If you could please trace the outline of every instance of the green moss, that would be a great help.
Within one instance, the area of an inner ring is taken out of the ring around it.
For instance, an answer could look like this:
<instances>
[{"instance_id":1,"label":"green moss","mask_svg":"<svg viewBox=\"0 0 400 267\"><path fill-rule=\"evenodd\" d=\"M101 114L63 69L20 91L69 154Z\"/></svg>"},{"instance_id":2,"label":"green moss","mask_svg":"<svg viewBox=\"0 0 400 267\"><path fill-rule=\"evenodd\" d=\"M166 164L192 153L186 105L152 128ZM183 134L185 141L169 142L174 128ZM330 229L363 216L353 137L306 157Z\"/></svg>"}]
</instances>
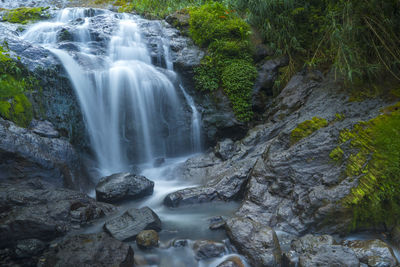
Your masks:
<instances>
[{"instance_id":1,"label":"green moss","mask_svg":"<svg viewBox=\"0 0 400 267\"><path fill-rule=\"evenodd\" d=\"M7 51L4 47L0 46L0 116L6 119L13 121L20 126L27 127L32 119L33 115L33 111L32 106L25 94L37 87L38 82L13 60L10 57Z\"/></svg>"},{"instance_id":2,"label":"green moss","mask_svg":"<svg viewBox=\"0 0 400 267\"><path fill-rule=\"evenodd\" d=\"M30 22L32 22L43 19L48 19L50 16L48 12L46 11L50 8L46 7L20 7L22 8L18 8L10 10L5 10L3 16L3 21L6 21L11 23L26 24Z\"/></svg>"},{"instance_id":3,"label":"green moss","mask_svg":"<svg viewBox=\"0 0 400 267\"><path fill-rule=\"evenodd\" d=\"M328 124L327 120L326 120L322 118L314 117L310 120L308 120L301 123L291 132L291 144L295 144L296 143L302 139L309 136L313 133L319 129L327 126Z\"/></svg>"},{"instance_id":4,"label":"green moss","mask_svg":"<svg viewBox=\"0 0 400 267\"><path fill-rule=\"evenodd\" d=\"M332 151L329 156L335 161L341 161L343 159L344 151L339 147L338 147L333 150Z\"/></svg>"},{"instance_id":5,"label":"green moss","mask_svg":"<svg viewBox=\"0 0 400 267\"><path fill-rule=\"evenodd\" d=\"M345 115L342 113L336 113L335 116L335 121L343 121L345 119Z\"/></svg>"},{"instance_id":6,"label":"green moss","mask_svg":"<svg viewBox=\"0 0 400 267\"><path fill-rule=\"evenodd\" d=\"M344 143L349 144L352 152L348 159L345 173L347 177L359 177L359 184L341 201L344 206L350 208L353 212L353 228L382 225L391 226L399 223L400 213L400 118L399 103L392 107L385 109L385 113L367 122L361 122L354 127L351 131L346 129L341 134L340 143Z\"/></svg>"},{"instance_id":7,"label":"green moss","mask_svg":"<svg viewBox=\"0 0 400 267\"><path fill-rule=\"evenodd\" d=\"M10 115L11 113L11 105L9 101L0 101L0 116L6 119L11 119Z\"/></svg>"}]
</instances>

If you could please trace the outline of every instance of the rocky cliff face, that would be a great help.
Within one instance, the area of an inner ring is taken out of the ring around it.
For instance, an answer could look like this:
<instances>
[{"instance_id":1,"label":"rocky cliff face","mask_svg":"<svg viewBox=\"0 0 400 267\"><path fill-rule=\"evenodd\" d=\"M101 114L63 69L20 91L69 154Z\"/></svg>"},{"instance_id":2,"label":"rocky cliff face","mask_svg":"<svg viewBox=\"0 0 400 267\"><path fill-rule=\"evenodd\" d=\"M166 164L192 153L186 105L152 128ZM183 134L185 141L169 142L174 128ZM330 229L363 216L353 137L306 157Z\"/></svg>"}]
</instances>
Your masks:
<instances>
[{"instance_id":1,"label":"rocky cliff face","mask_svg":"<svg viewBox=\"0 0 400 267\"><path fill-rule=\"evenodd\" d=\"M332 79L327 78L323 80L311 72L295 75L286 87L268 108L267 113L268 120L249 131L244 139L234 142L228 139L219 143L212 152L189 160L182 166L181 172L186 178L203 181L204 185L196 188L185 189L168 195L164 200L165 205L176 207L188 204L215 201L224 201L238 199L243 199L235 218L227 223L227 230L232 240L251 260L255 266L271 266L275 264L263 264L258 253L264 253L255 246L240 245L248 236L235 232L235 225L242 224L242 220L248 220L247 224L257 225L257 232L267 231L271 226L274 230L289 233L295 237L309 233L320 234L346 234L350 230L353 214L341 204L340 200L350 193L350 190L358 185L358 177L347 177L343 174L347 163L333 160L331 153L337 146L340 132L344 129L350 129L360 121L367 121L379 115L383 107L393 104L377 99L366 100L362 102L349 102L348 97ZM292 132L296 127L304 122L316 121L316 115L324 122L322 127L313 130L298 141L293 139ZM358 265L355 255L351 254L356 263ZM268 258L272 263L274 258ZM333 258L341 256L333 256L327 252ZM270 256L275 255L268 252Z\"/></svg>"}]
</instances>

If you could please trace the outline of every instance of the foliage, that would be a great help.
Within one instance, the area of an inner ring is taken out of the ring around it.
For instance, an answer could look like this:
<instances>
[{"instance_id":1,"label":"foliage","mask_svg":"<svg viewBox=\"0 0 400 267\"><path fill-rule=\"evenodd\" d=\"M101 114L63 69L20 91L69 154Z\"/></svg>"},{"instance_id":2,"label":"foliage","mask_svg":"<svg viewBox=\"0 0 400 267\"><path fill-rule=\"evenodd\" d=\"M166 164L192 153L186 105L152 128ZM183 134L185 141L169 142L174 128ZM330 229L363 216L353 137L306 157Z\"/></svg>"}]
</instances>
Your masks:
<instances>
[{"instance_id":1,"label":"foliage","mask_svg":"<svg viewBox=\"0 0 400 267\"><path fill-rule=\"evenodd\" d=\"M230 0L231 4L245 15L251 24L262 30L264 39L275 51L277 55L285 54L289 56L291 71L287 72L288 76L303 66L305 61L308 66L328 69L333 66L337 75L343 76L348 84L362 83L367 84L372 82L377 83L390 75L400 81L400 39L398 35L400 28L400 2L396 0L287 0L270 0L266 1L254 0Z\"/></svg>"},{"instance_id":2,"label":"foliage","mask_svg":"<svg viewBox=\"0 0 400 267\"><path fill-rule=\"evenodd\" d=\"M43 19L48 19L50 15L49 15L47 11L50 7L20 7L22 8L18 8L9 10L5 10L3 15L2 20L5 21L12 23L26 24L30 22L32 22Z\"/></svg>"},{"instance_id":3,"label":"foliage","mask_svg":"<svg viewBox=\"0 0 400 267\"><path fill-rule=\"evenodd\" d=\"M322 118L314 117L310 120L308 120L301 123L291 132L291 144L294 144L306 137L310 136L313 133L321 128L326 127L328 124L327 120Z\"/></svg>"},{"instance_id":4,"label":"foliage","mask_svg":"<svg viewBox=\"0 0 400 267\"><path fill-rule=\"evenodd\" d=\"M252 118L251 99L251 93L257 73L252 58L252 46L249 38L251 33L249 25L239 17L232 11L227 9L223 4L215 2L208 2L207 4L194 8L190 9L189 31L190 35L196 44L205 48L208 50L208 55L203 60L201 65L195 69L195 80L197 89L203 91L212 91L222 88L230 100L236 116L240 121L248 121Z\"/></svg>"},{"instance_id":5,"label":"foliage","mask_svg":"<svg viewBox=\"0 0 400 267\"><path fill-rule=\"evenodd\" d=\"M95 3L98 4L110 3L114 5L119 7L119 12L130 12L134 11L140 14L144 14L149 15L156 18L164 18L168 15L176 11L186 8L194 6L199 6L205 3L207 0L95 0Z\"/></svg>"},{"instance_id":6,"label":"foliage","mask_svg":"<svg viewBox=\"0 0 400 267\"><path fill-rule=\"evenodd\" d=\"M20 126L27 127L32 119L33 115L32 105L25 94L39 85L37 84L37 80L27 74L25 70L16 62L12 60L6 48L0 46L0 116L6 119L11 120Z\"/></svg>"},{"instance_id":7,"label":"foliage","mask_svg":"<svg viewBox=\"0 0 400 267\"><path fill-rule=\"evenodd\" d=\"M222 79L222 85L226 93L232 104L234 110L238 119L242 121L247 121L252 118L251 99L251 95L254 83L254 81L257 76L257 71L253 64L252 64L247 61L239 59L240 60L234 60L224 68L221 79Z\"/></svg>"},{"instance_id":8,"label":"foliage","mask_svg":"<svg viewBox=\"0 0 400 267\"><path fill-rule=\"evenodd\" d=\"M400 213L400 102L398 104L385 110L385 113L367 122L361 122L356 125L353 130L345 130L341 132L339 140L342 146L350 144L352 151L346 162L347 166L345 171L346 177L359 177L359 181L358 186L352 189L350 193L341 201L345 206L351 208L354 214L353 221L353 228L365 226L371 226L382 225L391 226L399 223Z\"/></svg>"}]
</instances>

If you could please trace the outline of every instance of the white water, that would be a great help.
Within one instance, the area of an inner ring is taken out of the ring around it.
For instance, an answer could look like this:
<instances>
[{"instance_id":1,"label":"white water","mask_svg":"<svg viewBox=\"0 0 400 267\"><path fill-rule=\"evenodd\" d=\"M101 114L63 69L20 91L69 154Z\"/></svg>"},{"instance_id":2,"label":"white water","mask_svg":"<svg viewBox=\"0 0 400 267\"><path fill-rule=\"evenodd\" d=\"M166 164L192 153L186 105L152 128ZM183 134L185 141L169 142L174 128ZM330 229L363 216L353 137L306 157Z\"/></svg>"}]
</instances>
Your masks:
<instances>
[{"instance_id":1,"label":"white water","mask_svg":"<svg viewBox=\"0 0 400 267\"><path fill-rule=\"evenodd\" d=\"M224 231L211 232L208 228L209 217L220 215L228 216L238 207L237 203L217 203L177 209L169 209L162 204L164 198L168 193L193 186L193 182L184 182L178 179L176 170L189 156L201 151L201 117L192 98L178 82L170 56L169 38L161 37L160 47L164 55L159 54L158 62L164 62L165 68L155 67L139 26L140 19L134 16L124 15L117 15L109 11L97 10L98 14L89 14L89 9L77 8L62 9L54 20L35 24L25 32L22 38L33 43L46 47L60 60L66 71L74 88L83 114L91 145L98 164L98 177L114 173L131 170L132 165L140 166L142 174L155 182L154 194L142 200L125 203L121 206L121 212L127 208L149 206L160 216L163 224L163 230L160 234L161 241L167 243L174 238L222 240L226 238ZM159 260L158 266L216 266L228 256L237 254L227 250L223 257L198 262L189 248L161 248L153 251ZM96 33L93 33L93 15L104 21L107 27L114 27L108 39L104 38L106 43L96 40ZM74 39L63 43L58 40L61 30L70 32ZM165 158L165 163L159 167L153 167L154 159ZM89 232L101 231L101 223L85 230ZM185 122L182 113L192 112ZM66 44L75 48L68 51L62 48ZM151 258L151 253L144 253L144 257ZM138 256L141 250L136 250Z\"/></svg>"},{"instance_id":2,"label":"white water","mask_svg":"<svg viewBox=\"0 0 400 267\"><path fill-rule=\"evenodd\" d=\"M133 163L144 162L151 162L160 157L178 156L183 153L192 153L201 151L200 116L190 96L182 89L184 97L179 98L172 77L176 77L172 69L172 63L168 57L169 51L168 41L164 38L163 48L166 55L167 71L174 75L167 75L152 65L150 55L134 16L122 15L118 18L113 13L103 11L108 18L116 21L117 27L107 45L107 50L105 54L97 55L98 51L91 49L90 17L84 17L88 10L80 8L62 10L54 21L38 23L28 30L22 37L26 40L44 45L49 49L59 58L67 72L74 87L82 110L91 144L97 159L101 175L107 175L118 172L127 171ZM80 51L74 54L57 48L57 37L62 28L73 33L73 43ZM185 105L189 105L192 112L191 135L183 131L178 123ZM186 147L185 138L191 141L190 147Z\"/></svg>"}]
</instances>

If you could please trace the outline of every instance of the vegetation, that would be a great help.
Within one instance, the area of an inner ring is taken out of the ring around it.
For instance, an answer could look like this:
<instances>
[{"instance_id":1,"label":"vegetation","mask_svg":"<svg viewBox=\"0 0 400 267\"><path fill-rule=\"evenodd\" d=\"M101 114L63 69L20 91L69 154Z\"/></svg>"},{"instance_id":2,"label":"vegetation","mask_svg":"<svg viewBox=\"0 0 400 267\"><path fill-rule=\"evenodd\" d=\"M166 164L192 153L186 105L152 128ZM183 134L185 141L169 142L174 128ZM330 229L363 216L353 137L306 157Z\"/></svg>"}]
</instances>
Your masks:
<instances>
[{"instance_id":1,"label":"vegetation","mask_svg":"<svg viewBox=\"0 0 400 267\"><path fill-rule=\"evenodd\" d=\"M249 38L251 33L249 25L245 22L233 12L220 3L214 2L210 2L202 6L190 9L190 35L196 44L200 46L208 49L208 54L202 62L201 66L195 69L195 80L197 89L203 91L213 91L219 88L222 88L230 100L237 118L242 121L249 121L253 115L251 108L251 94L257 72L252 59L252 48Z\"/></svg>"},{"instance_id":2,"label":"vegetation","mask_svg":"<svg viewBox=\"0 0 400 267\"><path fill-rule=\"evenodd\" d=\"M176 11L186 8L195 6L199 6L205 3L207 0L94 0L94 4L103 4L107 3L119 7L119 12L130 12L134 11L140 14L144 14L149 15L156 18L164 18L168 15Z\"/></svg>"},{"instance_id":3,"label":"vegetation","mask_svg":"<svg viewBox=\"0 0 400 267\"><path fill-rule=\"evenodd\" d=\"M35 87L37 86L37 81L26 73L14 60L12 60L6 48L0 46L0 116L6 119L11 120L20 126L27 127L32 119L33 113L32 105L26 95L28 93Z\"/></svg>"},{"instance_id":4,"label":"vegetation","mask_svg":"<svg viewBox=\"0 0 400 267\"><path fill-rule=\"evenodd\" d=\"M245 15L250 23L262 31L265 42L274 50L276 55L288 55L290 59L290 65L286 72L287 79L296 71L305 66L316 67L328 70L333 66L336 74L344 78L349 85L366 84L376 84L390 76L398 82L400 81L400 39L398 35L400 28L400 2L396 0L307 0L270 0L266 1L252 0L230 0L231 4Z\"/></svg>"},{"instance_id":5,"label":"vegetation","mask_svg":"<svg viewBox=\"0 0 400 267\"><path fill-rule=\"evenodd\" d=\"M22 8L18 8L10 10L4 10L3 13L2 20L5 21L12 23L26 24L30 22L32 22L43 19L48 19L50 15L49 15L47 10L50 9L47 7L20 7Z\"/></svg>"},{"instance_id":6,"label":"vegetation","mask_svg":"<svg viewBox=\"0 0 400 267\"><path fill-rule=\"evenodd\" d=\"M358 186L352 189L349 195L342 200L343 204L353 210L353 228L365 226L372 226L381 225L392 226L399 223L400 213L400 101L398 104L385 110L383 114L367 122L361 122L355 126L353 130L345 130L340 133L340 141L341 145L330 154L335 157L344 146L350 145L351 149L351 153L346 160L347 167L345 173L347 177L359 177L359 182Z\"/></svg>"},{"instance_id":7,"label":"vegetation","mask_svg":"<svg viewBox=\"0 0 400 267\"><path fill-rule=\"evenodd\" d=\"M306 137L310 136L313 133L321 128L326 127L328 124L327 120L322 118L314 117L310 120L308 120L301 123L291 132L291 144L294 144Z\"/></svg>"}]
</instances>

